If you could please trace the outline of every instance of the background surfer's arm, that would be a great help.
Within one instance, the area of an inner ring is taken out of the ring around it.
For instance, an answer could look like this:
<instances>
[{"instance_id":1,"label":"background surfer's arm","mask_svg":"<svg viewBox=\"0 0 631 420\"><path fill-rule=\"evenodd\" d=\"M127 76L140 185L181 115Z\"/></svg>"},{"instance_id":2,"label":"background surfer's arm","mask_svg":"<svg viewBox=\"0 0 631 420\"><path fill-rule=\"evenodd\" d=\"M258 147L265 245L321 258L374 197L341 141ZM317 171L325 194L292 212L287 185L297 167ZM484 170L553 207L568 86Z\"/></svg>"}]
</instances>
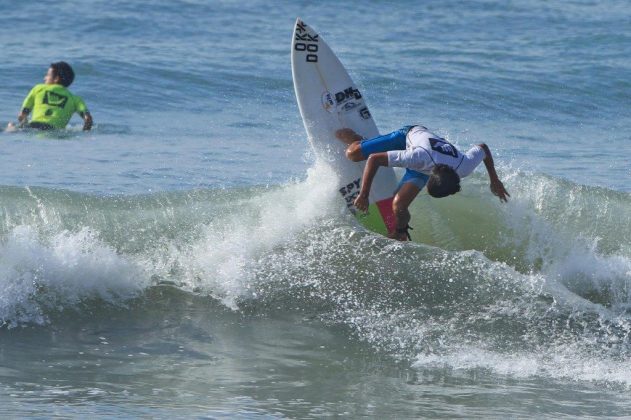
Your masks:
<instances>
[{"instance_id":1,"label":"background surfer's arm","mask_svg":"<svg viewBox=\"0 0 631 420\"><path fill-rule=\"evenodd\" d=\"M18 122L21 123L26 123L26 120L28 115L30 111L28 108L24 108L18 115Z\"/></svg>"},{"instance_id":2,"label":"background surfer's arm","mask_svg":"<svg viewBox=\"0 0 631 420\"><path fill-rule=\"evenodd\" d=\"M93 123L93 120L90 113L88 112L84 112L86 113L80 113L80 116L83 118L84 122L83 130L85 131L89 131L92 127Z\"/></svg>"},{"instance_id":3,"label":"background surfer's arm","mask_svg":"<svg viewBox=\"0 0 631 420\"><path fill-rule=\"evenodd\" d=\"M492 155L490 150L486 144L483 143L479 145L485 152L485 157L483 161L485 165L490 179L491 185L490 187L493 194L499 197L500 201L507 202L507 197L510 197L510 194L505 189L496 172Z\"/></svg>"},{"instance_id":4,"label":"background surfer's arm","mask_svg":"<svg viewBox=\"0 0 631 420\"><path fill-rule=\"evenodd\" d=\"M360 192L354 203L354 204L359 210L366 211L369 203L368 199L373 179L380 165L381 166L388 166L388 155L386 151L381 153L376 153L369 156L365 167L363 173L362 183Z\"/></svg>"}]
</instances>

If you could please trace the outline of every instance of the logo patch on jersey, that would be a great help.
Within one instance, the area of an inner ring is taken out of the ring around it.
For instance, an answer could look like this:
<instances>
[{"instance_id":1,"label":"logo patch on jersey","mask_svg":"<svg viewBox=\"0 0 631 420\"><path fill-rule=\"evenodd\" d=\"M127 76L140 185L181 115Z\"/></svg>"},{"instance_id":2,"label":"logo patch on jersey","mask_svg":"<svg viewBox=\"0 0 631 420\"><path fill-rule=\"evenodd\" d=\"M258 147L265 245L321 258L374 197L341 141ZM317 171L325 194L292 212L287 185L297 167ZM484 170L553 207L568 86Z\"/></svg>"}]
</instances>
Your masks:
<instances>
[{"instance_id":1,"label":"logo patch on jersey","mask_svg":"<svg viewBox=\"0 0 631 420\"><path fill-rule=\"evenodd\" d=\"M451 156L457 159L458 155L458 152L456 148L444 139L440 138L429 138L429 140L432 150L442 154Z\"/></svg>"},{"instance_id":2,"label":"logo patch on jersey","mask_svg":"<svg viewBox=\"0 0 631 420\"><path fill-rule=\"evenodd\" d=\"M44 96L43 103L48 105L57 107L64 108L68 100L68 97L61 95L60 95L50 91L46 92Z\"/></svg>"}]
</instances>

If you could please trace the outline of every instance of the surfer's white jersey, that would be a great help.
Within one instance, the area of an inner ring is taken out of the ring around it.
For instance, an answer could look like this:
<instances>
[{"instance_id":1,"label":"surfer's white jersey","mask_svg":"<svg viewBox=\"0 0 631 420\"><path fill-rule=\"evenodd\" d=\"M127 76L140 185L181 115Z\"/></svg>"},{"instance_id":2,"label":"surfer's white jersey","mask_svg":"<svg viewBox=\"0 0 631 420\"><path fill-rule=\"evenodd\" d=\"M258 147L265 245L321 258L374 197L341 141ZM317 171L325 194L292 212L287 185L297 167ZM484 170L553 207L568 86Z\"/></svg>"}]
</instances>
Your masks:
<instances>
[{"instance_id":1,"label":"surfer's white jersey","mask_svg":"<svg viewBox=\"0 0 631 420\"><path fill-rule=\"evenodd\" d=\"M388 166L397 167L405 167L429 175L436 164L445 164L453 168L461 178L470 175L486 156L484 150L479 146L474 146L465 153L460 152L456 147L444 139L429 131L424 126L414 126L409 131L406 137L406 150L400 150L388 151Z\"/></svg>"}]
</instances>

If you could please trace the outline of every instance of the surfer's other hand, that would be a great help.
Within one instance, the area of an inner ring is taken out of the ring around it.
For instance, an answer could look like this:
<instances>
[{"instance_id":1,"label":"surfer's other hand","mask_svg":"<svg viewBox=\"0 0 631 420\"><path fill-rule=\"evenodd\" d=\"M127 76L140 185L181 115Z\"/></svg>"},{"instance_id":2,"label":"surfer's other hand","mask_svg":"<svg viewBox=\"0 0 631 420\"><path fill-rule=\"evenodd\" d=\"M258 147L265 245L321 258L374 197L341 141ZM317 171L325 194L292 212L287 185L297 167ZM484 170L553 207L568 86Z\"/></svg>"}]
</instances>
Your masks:
<instances>
[{"instance_id":1,"label":"surfer's other hand","mask_svg":"<svg viewBox=\"0 0 631 420\"><path fill-rule=\"evenodd\" d=\"M499 197L500 201L504 202L508 202L507 197L510 197L510 195L506 190L502 183L498 178L491 183L490 188L493 194Z\"/></svg>"},{"instance_id":2,"label":"surfer's other hand","mask_svg":"<svg viewBox=\"0 0 631 420\"><path fill-rule=\"evenodd\" d=\"M368 197L367 197L360 195L355 199L354 203L355 207L359 210L365 212L368 210L369 203L368 201Z\"/></svg>"}]
</instances>

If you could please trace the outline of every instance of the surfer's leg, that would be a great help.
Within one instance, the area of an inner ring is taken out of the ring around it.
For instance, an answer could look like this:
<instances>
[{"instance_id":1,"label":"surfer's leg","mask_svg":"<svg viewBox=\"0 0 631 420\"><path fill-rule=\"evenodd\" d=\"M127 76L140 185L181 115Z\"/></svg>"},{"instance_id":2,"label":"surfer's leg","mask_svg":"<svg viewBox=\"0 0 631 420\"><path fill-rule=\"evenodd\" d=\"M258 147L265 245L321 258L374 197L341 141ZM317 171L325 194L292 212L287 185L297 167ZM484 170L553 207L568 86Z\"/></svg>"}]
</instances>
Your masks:
<instances>
[{"instance_id":1,"label":"surfer's leg","mask_svg":"<svg viewBox=\"0 0 631 420\"><path fill-rule=\"evenodd\" d=\"M409 210L408 211L409 206L421 190L415 183L411 182L403 184L395 196L392 204L394 213L396 220L396 231L389 235L392 239L396 239L401 241L405 241L409 239L408 226L411 216Z\"/></svg>"},{"instance_id":2,"label":"surfer's leg","mask_svg":"<svg viewBox=\"0 0 631 420\"><path fill-rule=\"evenodd\" d=\"M406 147L406 138L407 130L401 129L390 133L365 140L356 140L350 144L346 150L346 155L348 159L356 162L366 160L370 154L384 152L392 150L404 150ZM351 132L360 138L353 130L348 130ZM351 139L350 134L347 134L347 139Z\"/></svg>"},{"instance_id":3,"label":"surfer's leg","mask_svg":"<svg viewBox=\"0 0 631 420\"><path fill-rule=\"evenodd\" d=\"M392 205L396 220L396 231L391 233L389 236L394 239L404 241L409 239L408 226L411 216L408 210L410 204L424 187L429 177L422 173L407 168L406 171L398 186Z\"/></svg>"}]
</instances>

